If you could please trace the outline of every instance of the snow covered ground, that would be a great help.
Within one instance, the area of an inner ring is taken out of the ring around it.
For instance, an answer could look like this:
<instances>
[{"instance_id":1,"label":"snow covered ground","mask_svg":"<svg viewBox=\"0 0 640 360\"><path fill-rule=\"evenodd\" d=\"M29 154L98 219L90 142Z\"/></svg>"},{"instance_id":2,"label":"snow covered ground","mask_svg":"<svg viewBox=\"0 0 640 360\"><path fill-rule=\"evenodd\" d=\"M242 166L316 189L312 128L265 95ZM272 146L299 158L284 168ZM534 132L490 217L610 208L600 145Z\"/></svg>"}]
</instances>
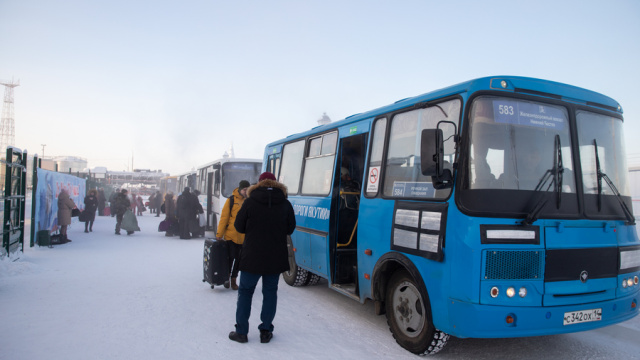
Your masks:
<instances>
[{"instance_id":1,"label":"snow covered ground","mask_svg":"<svg viewBox=\"0 0 640 360\"><path fill-rule=\"evenodd\" d=\"M92 233L85 234L83 224L77 223L69 228L70 243L49 248L43 247L26 248L18 261L0 261L0 359L84 359L254 359L263 358L296 359L408 359L417 357L396 344L387 326L385 316L376 316L371 301L363 305L329 289L324 282L317 286L293 288L281 281L273 341L268 344L260 344L257 328L262 297L258 287L255 295L248 344L238 344L227 339L235 321L236 292L222 287L211 288L202 281L203 239L182 240L156 232L160 219L146 214L138 219L142 231L130 236L114 236L115 218L98 216ZM494 359L498 358L627 359L640 357L640 319L636 317L626 323L585 333L517 339L452 339L442 352L433 357L440 359Z\"/></svg>"}]
</instances>

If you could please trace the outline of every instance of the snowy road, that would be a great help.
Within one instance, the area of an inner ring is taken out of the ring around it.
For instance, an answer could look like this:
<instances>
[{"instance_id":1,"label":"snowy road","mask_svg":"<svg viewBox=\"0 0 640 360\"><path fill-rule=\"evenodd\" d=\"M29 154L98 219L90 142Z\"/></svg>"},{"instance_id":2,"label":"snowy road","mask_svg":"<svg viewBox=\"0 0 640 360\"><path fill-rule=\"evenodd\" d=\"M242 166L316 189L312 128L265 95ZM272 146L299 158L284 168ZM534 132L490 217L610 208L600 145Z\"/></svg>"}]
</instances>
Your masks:
<instances>
[{"instance_id":1,"label":"snowy road","mask_svg":"<svg viewBox=\"0 0 640 360\"><path fill-rule=\"evenodd\" d=\"M139 218L142 232L129 236L113 235L114 218L98 217L93 233L85 234L81 224L72 225L68 233L73 242L51 248L26 248L19 262L0 261L0 359L14 360L51 359L251 359L276 357L280 359L408 359L417 357L398 346L391 336L384 316L376 316L371 301L363 305L327 288L325 282L313 287L291 288L281 281L273 342L260 345L256 329L259 322L260 292L256 291L248 344L238 344L227 340L227 333L233 329L236 292L220 287L212 290L202 282L202 239L186 240L165 237L156 231L159 218L146 215ZM514 339L452 339L442 352L431 358L443 359L640 359L640 318L636 317L626 323L588 332L564 335Z\"/></svg>"}]
</instances>

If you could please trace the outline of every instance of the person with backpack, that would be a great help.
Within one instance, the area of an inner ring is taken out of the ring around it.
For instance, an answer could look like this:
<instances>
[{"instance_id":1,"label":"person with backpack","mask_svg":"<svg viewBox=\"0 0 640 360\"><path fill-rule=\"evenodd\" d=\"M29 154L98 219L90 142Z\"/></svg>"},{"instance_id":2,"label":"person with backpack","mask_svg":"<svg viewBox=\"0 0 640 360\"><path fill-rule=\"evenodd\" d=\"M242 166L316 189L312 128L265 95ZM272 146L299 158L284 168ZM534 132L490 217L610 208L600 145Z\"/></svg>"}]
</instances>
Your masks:
<instances>
[{"instance_id":1,"label":"person with backpack","mask_svg":"<svg viewBox=\"0 0 640 360\"><path fill-rule=\"evenodd\" d=\"M239 265L244 238L244 235L236 231L234 223L238 212L242 206L244 200L247 196L247 191L250 185L247 180L241 180L238 187L233 191L232 195L226 201L221 213L216 235L216 240L224 240L228 241L228 253L230 273L230 281L224 283L225 289L230 287L234 290L238 290L237 278L239 270Z\"/></svg>"}]
</instances>

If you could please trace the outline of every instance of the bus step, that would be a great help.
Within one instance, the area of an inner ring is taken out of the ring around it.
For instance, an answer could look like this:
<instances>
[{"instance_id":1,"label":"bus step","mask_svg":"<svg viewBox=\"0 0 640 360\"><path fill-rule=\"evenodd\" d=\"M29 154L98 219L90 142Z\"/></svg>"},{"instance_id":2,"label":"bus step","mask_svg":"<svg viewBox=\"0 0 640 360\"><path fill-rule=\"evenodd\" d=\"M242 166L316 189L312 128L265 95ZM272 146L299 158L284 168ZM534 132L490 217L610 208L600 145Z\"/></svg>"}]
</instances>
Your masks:
<instances>
[{"instance_id":1,"label":"bus step","mask_svg":"<svg viewBox=\"0 0 640 360\"><path fill-rule=\"evenodd\" d=\"M337 291L345 295L350 297L355 300L360 300L359 296L356 293L356 287L354 283L351 283L347 284L332 284L332 288Z\"/></svg>"}]
</instances>

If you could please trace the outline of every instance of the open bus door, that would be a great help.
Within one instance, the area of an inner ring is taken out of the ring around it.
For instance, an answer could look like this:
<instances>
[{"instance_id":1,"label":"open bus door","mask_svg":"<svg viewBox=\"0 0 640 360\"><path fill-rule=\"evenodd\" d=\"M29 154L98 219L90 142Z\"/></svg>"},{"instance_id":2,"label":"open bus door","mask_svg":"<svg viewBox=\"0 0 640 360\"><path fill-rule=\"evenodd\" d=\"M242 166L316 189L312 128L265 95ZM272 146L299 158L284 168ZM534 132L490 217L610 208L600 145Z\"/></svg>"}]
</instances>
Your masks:
<instances>
[{"instance_id":1,"label":"open bus door","mask_svg":"<svg viewBox=\"0 0 640 360\"><path fill-rule=\"evenodd\" d=\"M366 137L368 133L364 133L339 139L339 157L336 163L334 187L332 202L332 208L336 215L333 219L335 226L331 227L333 231L331 251L331 279L332 285L335 289L357 299L359 295L358 282L357 234L358 218L366 149Z\"/></svg>"}]
</instances>

